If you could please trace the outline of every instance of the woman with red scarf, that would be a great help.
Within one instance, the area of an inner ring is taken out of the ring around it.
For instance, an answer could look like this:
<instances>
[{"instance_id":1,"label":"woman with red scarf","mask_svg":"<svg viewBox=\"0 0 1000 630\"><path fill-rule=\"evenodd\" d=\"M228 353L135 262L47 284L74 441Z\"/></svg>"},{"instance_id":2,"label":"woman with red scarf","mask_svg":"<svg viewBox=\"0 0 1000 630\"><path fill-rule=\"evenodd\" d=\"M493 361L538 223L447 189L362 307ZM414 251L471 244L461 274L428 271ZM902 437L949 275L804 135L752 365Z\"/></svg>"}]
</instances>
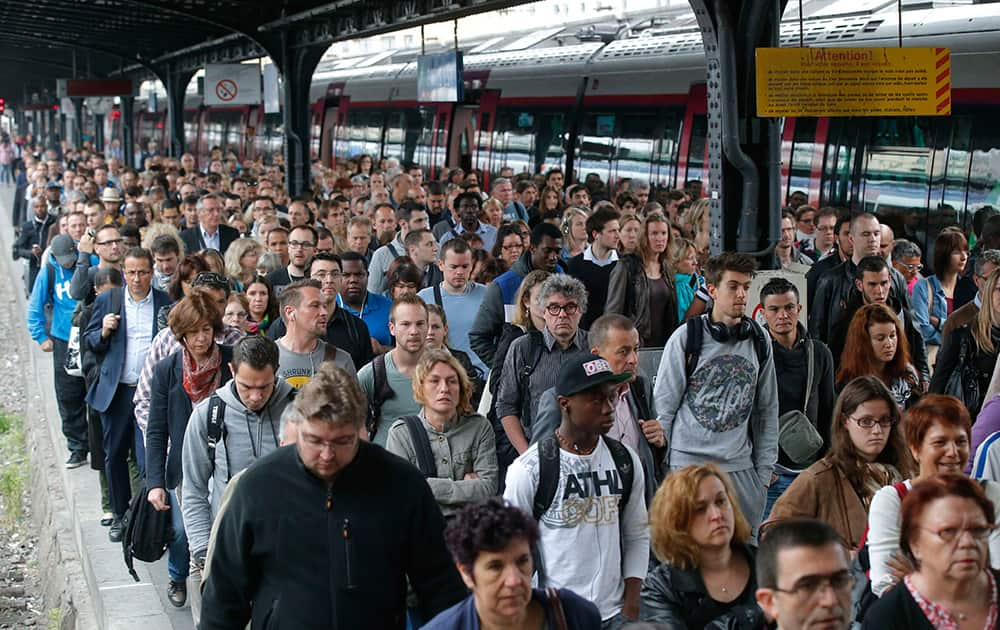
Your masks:
<instances>
[{"instance_id":1,"label":"woman with red scarf","mask_svg":"<svg viewBox=\"0 0 1000 630\"><path fill-rule=\"evenodd\" d=\"M231 378L229 365L232 358L232 348L216 343L215 338L223 330L222 314L210 293L195 287L169 311L168 325L183 347L156 365L151 382L151 397L146 442L148 501L158 510L170 510L174 537L168 549L168 600L178 608L186 603L186 579L188 575L189 553L177 492L180 486L182 470L181 457L184 435L193 406L210 396Z\"/></svg>"}]
</instances>

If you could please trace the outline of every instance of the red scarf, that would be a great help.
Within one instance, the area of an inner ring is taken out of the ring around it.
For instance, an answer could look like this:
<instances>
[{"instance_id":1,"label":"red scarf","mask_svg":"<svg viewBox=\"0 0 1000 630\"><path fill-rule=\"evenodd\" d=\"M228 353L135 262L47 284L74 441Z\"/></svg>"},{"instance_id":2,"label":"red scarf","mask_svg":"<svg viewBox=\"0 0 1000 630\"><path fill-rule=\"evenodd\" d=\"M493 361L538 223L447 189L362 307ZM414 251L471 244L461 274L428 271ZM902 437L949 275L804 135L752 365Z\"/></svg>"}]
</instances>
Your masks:
<instances>
[{"instance_id":1,"label":"red scarf","mask_svg":"<svg viewBox=\"0 0 1000 630\"><path fill-rule=\"evenodd\" d=\"M221 374L221 354L217 344L213 344L211 355L199 365L187 349L183 349L182 368L182 380L184 389L195 405L207 397L220 386Z\"/></svg>"}]
</instances>

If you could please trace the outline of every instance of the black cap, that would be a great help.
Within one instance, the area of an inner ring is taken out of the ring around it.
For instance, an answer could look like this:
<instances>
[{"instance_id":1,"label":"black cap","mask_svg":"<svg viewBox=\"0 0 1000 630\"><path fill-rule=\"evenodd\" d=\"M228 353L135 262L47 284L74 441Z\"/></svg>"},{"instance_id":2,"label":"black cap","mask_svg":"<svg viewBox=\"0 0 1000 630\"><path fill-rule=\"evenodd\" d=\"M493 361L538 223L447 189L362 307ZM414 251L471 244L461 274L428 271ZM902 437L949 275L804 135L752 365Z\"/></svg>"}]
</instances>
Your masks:
<instances>
[{"instance_id":1,"label":"black cap","mask_svg":"<svg viewBox=\"0 0 1000 630\"><path fill-rule=\"evenodd\" d=\"M556 388L557 396L570 396L607 383L619 384L631 379L632 373L615 374L610 365L606 360L596 355L580 353L569 358L560 368Z\"/></svg>"}]
</instances>

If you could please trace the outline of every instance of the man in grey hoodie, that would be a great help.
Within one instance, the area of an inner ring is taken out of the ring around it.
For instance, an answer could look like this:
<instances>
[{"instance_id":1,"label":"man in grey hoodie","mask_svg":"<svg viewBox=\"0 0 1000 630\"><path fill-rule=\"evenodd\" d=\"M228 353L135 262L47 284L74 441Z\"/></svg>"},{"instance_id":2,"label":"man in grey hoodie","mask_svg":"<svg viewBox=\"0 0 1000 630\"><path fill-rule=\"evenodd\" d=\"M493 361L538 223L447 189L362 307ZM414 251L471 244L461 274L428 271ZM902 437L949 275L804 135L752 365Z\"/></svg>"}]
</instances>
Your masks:
<instances>
[{"instance_id":1,"label":"man in grey hoodie","mask_svg":"<svg viewBox=\"0 0 1000 630\"><path fill-rule=\"evenodd\" d=\"M187 588L196 625L200 614L200 583L212 525L227 485L232 477L280 446L280 418L286 406L291 402L293 389L285 380L276 378L280 354L274 341L260 336L242 338L234 347L231 368L234 377L193 409L185 434L182 455L183 474L181 507L191 555L192 570ZM216 397L224 404L220 411L224 429L215 447L214 458L209 455L208 419L212 401Z\"/></svg>"},{"instance_id":2,"label":"man in grey hoodie","mask_svg":"<svg viewBox=\"0 0 1000 630\"><path fill-rule=\"evenodd\" d=\"M759 325L745 315L750 285L756 266L754 259L744 254L728 252L709 260L706 270L708 289L713 301L712 310L689 324L678 328L668 340L662 355L654 390L655 408L667 438L667 464L672 471L690 465L714 463L729 475L737 491L742 512L753 529L754 537L760 524L778 453L778 395L771 342ZM689 326L701 326L701 348L688 348Z\"/></svg>"}]
</instances>

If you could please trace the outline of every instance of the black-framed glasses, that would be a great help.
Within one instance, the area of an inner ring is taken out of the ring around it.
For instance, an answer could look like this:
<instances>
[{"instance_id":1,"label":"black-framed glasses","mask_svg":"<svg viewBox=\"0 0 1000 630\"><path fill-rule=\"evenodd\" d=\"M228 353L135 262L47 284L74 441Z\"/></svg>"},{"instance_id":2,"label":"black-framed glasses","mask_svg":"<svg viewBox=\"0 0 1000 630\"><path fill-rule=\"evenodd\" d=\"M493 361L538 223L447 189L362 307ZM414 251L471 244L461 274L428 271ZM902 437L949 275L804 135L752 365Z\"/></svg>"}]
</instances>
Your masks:
<instances>
[{"instance_id":1,"label":"black-framed glasses","mask_svg":"<svg viewBox=\"0 0 1000 630\"><path fill-rule=\"evenodd\" d=\"M860 427L864 429L872 429L876 424L882 428L886 429L890 429L896 422L895 418L888 416L883 416L879 418L876 418L872 416L863 416L859 418L849 416L849 419L855 422Z\"/></svg>"},{"instance_id":2,"label":"black-framed glasses","mask_svg":"<svg viewBox=\"0 0 1000 630\"><path fill-rule=\"evenodd\" d=\"M290 240L288 243L289 248L295 248L293 249L302 248L313 248L317 245L315 243L308 241L304 241Z\"/></svg>"},{"instance_id":3,"label":"black-framed glasses","mask_svg":"<svg viewBox=\"0 0 1000 630\"><path fill-rule=\"evenodd\" d=\"M836 592L848 591L853 587L855 579L848 569L827 575L810 575L802 577L789 589L782 589L774 586L771 590L796 597L811 599L821 592L827 584Z\"/></svg>"},{"instance_id":4,"label":"black-framed glasses","mask_svg":"<svg viewBox=\"0 0 1000 630\"><path fill-rule=\"evenodd\" d=\"M546 310L550 315L557 316L561 313L564 313L569 316L575 315L579 310L579 305L575 303L568 303L566 304L550 304L546 306Z\"/></svg>"},{"instance_id":5,"label":"black-framed glasses","mask_svg":"<svg viewBox=\"0 0 1000 630\"><path fill-rule=\"evenodd\" d=\"M120 239L111 239L104 241L96 242L95 245L104 246L119 245L124 241Z\"/></svg>"},{"instance_id":6,"label":"black-framed glasses","mask_svg":"<svg viewBox=\"0 0 1000 630\"><path fill-rule=\"evenodd\" d=\"M977 541L985 541L997 528L991 525L976 525L968 527L952 527L935 530L923 527L918 528L928 532L939 538L944 542L949 543L953 542L960 537L962 533L968 532L972 538Z\"/></svg>"}]
</instances>

